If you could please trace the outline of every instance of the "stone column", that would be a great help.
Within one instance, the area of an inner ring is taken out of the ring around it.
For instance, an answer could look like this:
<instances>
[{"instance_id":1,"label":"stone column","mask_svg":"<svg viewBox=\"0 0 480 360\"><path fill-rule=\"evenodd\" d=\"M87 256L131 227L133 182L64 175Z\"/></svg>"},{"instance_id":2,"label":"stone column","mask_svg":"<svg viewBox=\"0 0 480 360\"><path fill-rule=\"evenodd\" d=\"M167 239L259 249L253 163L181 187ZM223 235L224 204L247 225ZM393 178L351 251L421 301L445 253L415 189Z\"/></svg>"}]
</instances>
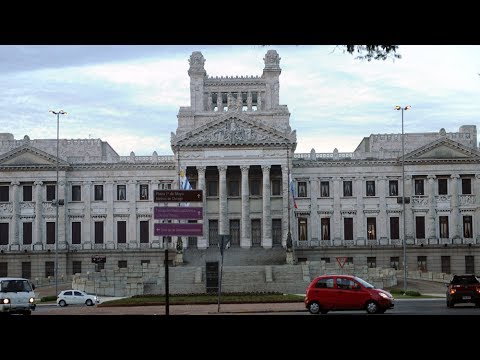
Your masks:
<instances>
[{"instance_id":1,"label":"stone column","mask_svg":"<svg viewBox=\"0 0 480 360\"><path fill-rule=\"evenodd\" d=\"M43 181L34 181L35 189L35 216L33 234L33 238L32 240L35 250L43 250L42 237L42 218L43 202L42 189Z\"/></svg>"},{"instance_id":2,"label":"stone column","mask_svg":"<svg viewBox=\"0 0 480 360\"><path fill-rule=\"evenodd\" d=\"M219 235L224 235L229 234L228 222L227 209L227 197L226 176L227 166L218 166L219 176Z\"/></svg>"},{"instance_id":3,"label":"stone column","mask_svg":"<svg viewBox=\"0 0 480 360\"><path fill-rule=\"evenodd\" d=\"M405 208L406 214L402 214L405 218L406 223L405 228L406 226L406 244L414 244L414 238L415 240L414 231L414 216L412 208L412 202L409 204L405 204ZM405 175L405 197L410 197L411 200L413 194L412 179L412 175Z\"/></svg>"},{"instance_id":4,"label":"stone column","mask_svg":"<svg viewBox=\"0 0 480 360\"><path fill-rule=\"evenodd\" d=\"M136 206L137 194L136 190L137 182L136 180L129 180L127 184L127 197L129 204L129 216L127 226L127 243L129 248L138 248L138 241L136 237L136 223L137 211ZM163 241L160 242L163 244Z\"/></svg>"},{"instance_id":5,"label":"stone column","mask_svg":"<svg viewBox=\"0 0 480 360\"><path fill-rule=\"evenodd\" d=\"M197 238L197 247L205 250L208 246L207 226L208 222L206 214L206 188L205 175L206 167L202 166L198 166L196 167L198 174L198 189L203 191L202 209L203 225L203 235Z\"/></svg>"},{"instance_id":6,"label":"stone column","mask_svg":"<svg viewBox=\"0 0 480 360\"><path fill-rule=\"evenodd\" d=\"M355 182L354 196L356 193L357 203L357 208L356 215L357 219L356 223L357 227L357 236L356 245L365 245L366 234L365 227L366 219L365 221L364 206L364 199L363 199L365 192L364 185L365 187L364 178L362 177L356 177Z\"/></svg>"},{"instance_id":7,"label":"stone column","mask_svg":"<svg viewBox=\"0 0 480 360\"><path fill-rule=\"evenodd\" d=\"M428 203L429 208L428 212L427 223L426 221L428 244L437 244L438 242L436 236L436 231L435 221L436 213L435 190L435 181L436 175L427 175L428 187L428 194L429 194L428 198L429 204Z\"/></svg>"},{"instance_id":8,"label":"stone column","mask_svg":"<svg viewBox=\"0 0 480 360\"><path fill-rule=\"evenodd\" d=\"M241 166L241 215L241 233L240 246L243 248L247 248L251 247L251 240L250 221L249 186L249 165Z\"/></svg>"},{"instance_id":9,"label":"stone column","mask_svg":"<svg viewBox=\"0 0 480 360\"><path fill-rule=\"evenodd\" d=\"M319 191L320 183L318 177L309 177L310 187L310 215L311 235L310 239L313 241L318 241L321 239L320 230L320 225L321 221L320 220L321 216L318 213L318 203Z\"/></svg>"},{"instance_id":10,"label":"stone column","mask_svg":"<svg viewBox=\"0 0 480 360\"><path fill-rule=\"evenodd\" d=\"M282 187L283 201L282 206L283 210L282 223L282 245L286 248L286 241L289 230L291 233L290 225L291 228L291 222L289 225L289 202L291 207L292 205L293 207L291 195L289 187L289 181L288 166L282 166Z\"/></svg>"},{"instance_id":11,"label":"stone column","mask_svg":"<svg viewBox=\"0 0 480 360\"><path fill-rule=\"evenodd\" d=\"M477 234L476 236L474 235L476 239L476 243L479 244L480 242L480 188L480 174L476 174L474 180L472 195L473 193L475 196L475 215L473 220L474 224L472 224L473 226L473 234Z\"/></svg>"},{"instance_id":12,"label":"stone column","mask_svg":"<svg viewBox=\"0 0 480 360\"><path fill-rule=\"evenodd\" d=\"M247 110L250 111L252 110L252 95L251 91L248 91L247 96Z\"/></svg>"},{"instance_id":13,"label":"stone column","mask_svg":"<svg viewBox=\"0 0 480 360\"><path fill-rule=\"evenodd\" d=\"M262 92L260 91L258 92L257 93L257 111L260 111L262 108Z\"/></svg>"},{"instance_id":14,"label":"stone column","mask_svg":"<svg viewBox=\"0 0 480 360\"><path fill-rule=\"evenodd\" d=\"M387 193L388 183L387 179L384 175L378 178L378 187L379 205L380 203L379 210L380 210L379 215L377 219L378 229L378 237L380 245L388 245L389 241L389 230L388 232L390 222L386 211Z\"/></svg>"},{"instance_id":15,"label":"stone column","mask_svg":"<svg viewBox=\"0 0 480 360\"><path fill-rule=\"evenodd\" d=\"M12 223L11 221L12 226L10 230L10 234L9 239L10 237L11 250L19 250L20 239L19 238L19 220L20 212L19 193L19 189L20 181L11 181L12 189Z\"/></svg>"},{"instance_id":16,"label":"stone column","mask_svg":"<svg viewBox=\"0 0 480 360\"><path fill-rule=\"evenodd\" d=\"M452 174L451 177L450 187L451 193L451 217L450 221L451 227L451 232L450 236L454 243L461 243L462 241L463 235L460 230L460 225L461 221L459 207L459 185L460 181L459 180L460 176L457 174Z\"/></svg>"},{"instance_id":17,"label":"stone column","mask_svg":"<svg viewBox=\"0 0 480 360\"><path fill-rule=\"evenodd\" d=\"M270 178L270 165L262 165L263 179L262 206L263 204L262 231L262 246L265 248L272 248L272 238L271 234L272 226L271 213Z\"/></svg>"},{"instance_id":18,"label":"stone column","mask_svg":"<svg viewBox=\"0 0 480 360\"><path fill-rule=\"evenodd\" d=\"M341 183L342 185L342 179L339 177L333 177L333 190L332 188L333 195L333 216L331 219L330 228L331 226L331 236L333 241L332 244L338 246L342 245L342 226L341 203L341 199L340 201L342 189ZM329 195L332 196L332 194Z\"/></svg>"},{"instance_id":19,"label":"stone column","mask_svg":"<svg viewBox=\"0 0 480 360\"><path fill-rule=\"evenodd\" d=\"M59 207L58 241L58 249L62 250L67 248L67 244L66 228L67 226L67 219L66 212L67 214L66 206L67 208L66 189L66 176L65 172L63 172L59 181L59 199L64 199L64 205Z\"/></svg>"},{"instance_id":20,"label":"stone column","mask_svg":"<svg viewBox=\"0 0 480 360\"><path fill-rule=\"evenodd\" d=\"M207 111L212 111L212 93L210 92L208 93L207 104Z\"/></svg>"},{"instance_id":21,"label":"stone column","mask_svg":"<svg viewBox=\"0 0 480 360\"><path fill-rule=\"evenodd\" d=\"M222 110L223 112L223 109L222 94L223 93L219 92L217 94L217 111L221 112Z\"/></svg>"},{"instance_id":22,"label":"stone column","mask_svg":"<svg viewBox=\"0 0 480 360\"><path fill-rule=\"evenodd\" d=\"M113 238L113 234L115 233L114 229L114 225L113 218L114 208L113 203L114 193L116 194L113 181L107 181L105 185L105 190L107 206L106 222L105 227L105 243L107 248L114 248Z\"/></svg>"},{"instance_id":23,"label":"stone column","mask_svg":"<svg viewBox=\"0 0 480 360\"><path fill-rule=\"evenodd\" d=\"M93 238L91 238L91 233L93 225L92 226L91 206L92 181L85 181L82 187L83 189L82 198L84 205L84 209L85 213L84 220L82 226L82 231L83 235L81 241L83 245L83 248L91 249L93 246Z\"/></svg>"}]
</instances>

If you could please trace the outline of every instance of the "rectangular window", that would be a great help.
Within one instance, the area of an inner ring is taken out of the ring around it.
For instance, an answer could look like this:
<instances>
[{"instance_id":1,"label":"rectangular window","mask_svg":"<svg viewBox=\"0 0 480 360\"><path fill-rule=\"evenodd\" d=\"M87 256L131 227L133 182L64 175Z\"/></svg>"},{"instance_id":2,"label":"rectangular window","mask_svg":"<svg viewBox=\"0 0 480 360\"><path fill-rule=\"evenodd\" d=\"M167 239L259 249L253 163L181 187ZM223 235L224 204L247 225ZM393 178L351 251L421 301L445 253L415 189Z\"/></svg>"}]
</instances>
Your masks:
<instances>
[{"instance_id":1,"label":"rectangular window","mask_svg":"<svg viewBox=\"0 0 480 360\"><path fill-rule=\"evenodd\" d=\"M399 269L399 257L397 256L393 256L395 257L390 257L390 267L396 270Z\"/></svg>"},{"instance_id":2,"label":"rectangular window","mask_svg":"<svg viewBox=\"0 0 480 360\"><path fill-rule=\"evenodd\" d=\"M140 243L149 243L149 221L140 221Z\"/></svg>"},{"instance_id":3,"label":"rectangular window","mask_svg":"<svg viewBox=\"0 0 480 360\"><path fill-rule=\"evenodd\" d=\"M54 262L52 261L46 261L45 264L45 278L53 277L55 276L54 271L55 271Z\"/></svg>"},{"instance_id":4,"label":"rectangular window","mask_svg":"<svg viewBox=\"0 0 480 360\"><path fill-rule=\"evenodd\" d=\"M207 183L207 196L215 197L218 196L218 181L216 180L208 180Z\"/></svg>"},{"instance_id":5,"label":"rectangular window","mask_svg":"<svg viewBox=\"0 0 480 360\"><path fill-rule=\"evenodd\" d=\"M307 183L305 182L298 182L297 187L298 193L297 191L297 196L300 197L307 197Z\"/></svg>"},{"instance_id":6,"label":"rectangular window","mask_svg":"<svg viewBox=\"0 0 480 360\"><path fill-rule=\"evenodd\" d=\"M94 188L94 200L97 201L103 201L104 197L103 196L103 185L95 185Z\"/></svg>"},{"instance_id":7,"label":"rectangular window","mask_svg":"<svg viewBox=\"0 0 480 360\"><path fill-rule=\"evenodd\" d=\"M298 237L299 241L307 241L308 239L307 219L305 218L299 218L298 221Z\"/></svg>"},{"instance_id":8,"label":"rectangular window","mask_svg":"<svg viewBox=\"0 0 480 360\"><path fill-rule=\"evenodd\" d=\"M239 246L240 244L240 220L236 219L232 219L231 221L230 219L230 244L233 246Z\"/></svg>"},{"instance_id":9,"label":"rectangular window","mask_svg":"<svg viewBox=\"0 0 480 360\"><path fill-rule=\"evenodd\" d=\"M255 196L260 196L261 194L261 184L260 179L257 179L253 178L251 179L250 180L250 195Z\"/></svg>"},{"instance_id":10,"label":"rectangular window","mask_svg":"<svg viewBox=\"0 0 480 360\"><path fill-rule=\"evenodd\" d=\"M320 186L320 196L323 197L329 197L329 182L327 181L321 181Z\"/></svg>"},{"instance_id":11,"label":"rectangular window","mask_svg":"<svg viewBox=\"0 0 480 360\"><path fill-rule=\"evenodd\" d=\"M451 273L450 256L441 256L441 272L444 273L449 274Z\"/></svg>"},{"instance_id":12,"label":"rectangular window","mask_svg":"<svg viewBox=\"0 0 480 360\"><path fill-rule=\"evenodd\" d=\"M370 218L367 218L367 239L370 240L375 240L376 238L376 218L372 217L368 217Z\"/></svg>"},{"instance_id":13,"label":"rectangular window","mask_svg":"<svg viewBox=\"0 0 480 360\"><path fill-rule=\"evenodd\" d=\"M32 243L32 222L24 222L23 225L23 244L26 245L31 245Z\"/></svg>"},{"instance_id":14,"label":"rectangular window","mask_svg":"<svg viewBox=\"0 0 480 360\"><path fill-rule=\"evenodd\" d=\"M192 189L197 189L197 182L194 180L189 180L190 186L191 184Z\"/></svg>"},{"instance_id":15,"label":"rectangular window","mask_svg":"<svg viewBox=\"0 0 480 360\"><path fill-rule=\"evenodd\" d=\"M423 216L417 216L416 215L415 220L416 238L419 239L425 239L425 217Z\"/></svg>"},{"instance_id":16,"label":"rectangular window","mask_svg":"<svg viewBox=\"0 0 480 360\"><path fill-rule=\"evenodd\" d=\"M472 222L472 216L463 216L463 237L466 238L471 238L473 237Z\"/></svg>"},{"instance_id":17,"label":"rectangular window","mask_svg":"<svg viewBox=\"0 0 480 360\"><path fill-rule=\"evenodd\" d=\"M146 259L142 260L141 259L141 264L143 267L143 264L150 264L150 260Z\"/></svg>"},{"instance_id":18,"label":"rectangular window","mask_svg":"<svg viewBox=\"0 0 480 360\"><path fill-rule=\"evenodd\" d=\"M239 185L239 181L237 180L230 180L228 183L228 196L237 197L240 195Z\"/></svg>"},{"instance_id":19,"label":"rectangular window","mask_svg":"<svg viewBox=\"0 0 480 360\"><path fill-rule=\"evenodd\" d=\"M416 179L414 182L415 191L415 195L424 195L424 180L422 179Z\"/></svg>"},{"instance_id":20,"label":"rectangular window","mask_svg":"<svg viewBox=\"0 0 480 360\"><path fill-rule=\"evenodd\" d=\"M9 223L0 223L0 245L8 245L9 243Z\"/></svg>"},{"instance_id":21,"label":"rectangular window","mask_svg":"<svg viewBox=\"0 0 480 360\"><path fill-rule=\"evenodd\" d=\"M417 270L419 270L423 272L426 272L427 270L427 257L425 256L417 256Z\"/></svg>"},{"instance_id":22,"label":"rectangular window","mask_svg":"<svg viewBox=\"0 0 480 360\"><path fill-rule=\"evenodd\" d=\"M0 186L0 202L8 202L9 200L9 186Z\"/></svg>"},{"instance_id":23,"label":"rectangular window","mask_svg":"<svg viewBox=\"0 0 480 360\"><path fill-rule=\"evenodd\" d=\"M261 244L261 220L259 219L252 219L251 222L251 230L252 246L260 246Z\"/></svg>"},{"instance_id":24,"label":"rectangular window","mask_svg":"<svg viewBox=\"0 0 480 360\"><path fill-rule=\"evenodd\" d=\"M282 185L281 179L272 179L271 184L272 188L271 189L271 194L272 196L276 196L281 195L281 183Z\"/></svg>"},{"instance_id":25,"label":"rectangular window","mask_svg":"<svg viewBox=\"0 0 480 360\"><path fill-rule=\"evenodd\" d=\"M209 245L212 246L217 246L219 242L218 239L218 220L209 220Z\"/></svg>"},{"instance_id":26,"label":"rectangular window","mask_svg":"<svg viewBox=\"0 0 480 360\"><path fill-rule=\"evenodd\" d=\"M197 247L197 237L191 236L189 236L188 239L188 247L193 248ZM188 220L188 223L197 223L197 220Z\"/></svg>"},{"instance_id":27,"label":"rectangular window","mask_svg":"<svg viewBox=\"0 0 480 360\"><path fill-rule=\"evenodd\" d=\"M440 238L449 238L449 231L448 216L440 216L439 218Z\"/></svg>"},{"instance_id":28,"label":"rectangular window","mask_svg":"<svg viewBox=\"0 0 480 360\"><path fill-rule=\"evenodd\" d=\"M399 217L390 217L390 238L393 239L399 239Z\"/></svg>"},{"instance_id":29,"label":"rectangular window","mask_svg":"<svg viewBox=\"0 0 480 360\"><path fill-rule=\"evenodd\" d=\"M352 181L343 181L343 196L346 197L351 197L353 195L352 188Z\"/></svg>"},{"instance_id":30,"label":"rectangular window","mask_svg":"<svg viewBox=\"0 0 480 360\"><path fill-rule=\"evenodd\" d=\"M330 218L321 218L321 240L330 240Z\"/></svg>"},{"instance_id":31,"label":"rectangular window","mask_svg":"<svg viewBox=\"0 0 480 360\"><path fill-rule=\"evenodd\" d=\"M23 185L23 201L32 201L32 186L30 185Z\"/></svg>"},{"instance_id":32,"label":"rectangular window","mask_svg":"<svg viewBox=\"0 0 480 360\"><path fill-rule=\"evenodd\" d=\"M117 243L126 243L126 221L118 221L117 224Z\"/></svg>"},{"instance_id":33,"label":"rectangular window","mask_svg":"<svg viewBox=\"0 0 480 360\"><path fill-rule=\"evenodd\" d=\"M54 185L46 185L46 201L51 201L55 199L56 195L56 186Z\"/></svg>"},{"instance_id":34,"label":"rectangular window","mask_svg":"<svg viewBox=\"0 0 480 360\"><path fill-rule=\"evenodd\" d=\"M375 196L375 181L366 181L366 196Z\"/></svg>"},{"instance_id":35,"label":"rectangular window","mask_svg":"<svg viewBox=\"0 0 480 360\"><path fill-rule=\"evenodd\" d=\"M72 222L72 244L81 244L81 222Z\"/></svg>"},{"instance_id":36,"label":"rectangular window","mask_svg":"<svg viewBox=\"0 0 480 360\"><path fill-rule=\"evenodd\" d=\"M8 263L6 262L0 262L0 277L8 277Z\"/></svg>"},{"instance_id":37,"label":"rectangular window","mask_svg":"<svg viewBox=\"0 0 480 360\"><path fill-rule=\"evenodd\" d=\"M78 274L82 272L82 262L80 261L72 261L72 274Z\"/></svg>"},{"instance_id":38,"label":"rectangular window","mask_svg":"<svg viewBox=\"0 0 480 360\"><path fill-rule=\"evenodd\" d=\"M389 183L389 196L398 196L398 180L390 180Z\"/></svg>"},{"instance_id":39,"label":"rectangular window","mask_svg":"<svg viewBox=\"0 0 480 360\"><path fill-rule=\"evenodd\" d=\"M438 178L438 194L441 195L447 195L448 193L448 184L447 179L443 178Z\"/></svg>"},{"instance_id":40,"label":"rectangular window","mask_svg":"<svg viewBox=\"0 0 480 360\"><path fill-rule=\"evenodd\" d=\"M471 179L467 178L462 178L462 194L469 195L467 194L472 194L471 187Z\"/></svg>"},{"instance_id":41,"label":"rectangular window","mask_svg":"<svg viewBox=\"0 0 480 360\"><path fill-rule=\"evenodd\" d=\"M171 185L173 184L170 183L161 183L160 185L160 189L163 190L169 190L171 189ZM194 186L191 183L192 187Z\"/></svg>"},{"instance_id":42,"label":"rectangular window","mask_svg":"<svg viewBox=\"0 0 480 360\"><path fill-rule=\"evenodd\" d=\"M46 244L55 244L56 236L55 235L56 230L56 226L55 222L46 222Z\"/></svg>"},{"instance_id":43,"label":"rectangular window","mask_svg":"<svg viewBox=\"0 0 480 360\"><path fill-rule=\"evenodd\" d=\"M353 240L353 218L344 218L344 239L347 240Z\"/></svg>"},{"instance_id":44,"label":"rectangular window","mask_svg":"<svg viewBox=\"0 0 480 360\"><path fill-rule=\"evenodd\" d=\"M117 185L117 200L122 201L122 200L126 200L126 185Z\"/></svg>"},{"instance_id":45,"label":"rectangular window","mask_svg":"<svg viewBox=\"0 0 480 360\"><path fill-rule=\"evenodd\" d=\"M22 266L21 275L22 278L31 279L31 262L22 262Z\"/></svg>"},{"instance_id":46,"label":"rectangular window","mask_svg":"<svg viewBox=\"0 0 480 360\"><path fill-rule=\"evenodd\" d=\"M367 257L367 267L370 268L376 268L376 257Z\"/></svg>"},{"instance_id":47,"label":"rectangular window","mask_svg":"<svg viewBox=\"0 0 480 360\"><path fill-rule=\"evenodd\" d=\"M330 258L328 257L321 257L320 260L325 262L326 263L330 263Z\"/></svg>"},{"instance_id":48,"label":"rectangular window","mask_svg":"<svg viewBox=\"0 0 480 360\"><path fill-rule=\"evenodd\" d=\"M353 257L347 257L346 262L345 260L345 264L353 264Z\"/></svg>"},{"instance_id":49,"label":"rectangular window","mask_svg":"<svg viewBox=\"0 0 480 360\"><path fill-rule=\"evenodd\" d=\"M81 186L79 185L72 185L72 201L81 201Z\"/></svg>"},{"instance_id":50,"label":"rectangular window","mask_svg":"<svg viewBox=\"0 0 480 360\"><path fill-rule=\"evenodd\" d=\"M473 255L466 255L465 258L465 273L468 274L475 274L474 257Z\"/></svg>"},{"instance_id":51,"label":"rectangular window","mask_svg":"<svg viewBox=\"0 0 480 360\"><path fill-rule=\"evenodd\" d=\"M148 184L140 184L140 200L148 200L149 198L149 189Z\"/></svg>"},{"instance_id":52,"label":"rectangular window","mask_svg":"<svg viewBox=\"0 0 480 360\"><path fill-rule=\"evenodd\" d=\"M127 268L127 260L119 260L118 263L118 268Z\"/></svg>"},{"instance_id":53,"label":"rectangular window","mask_svg":"<svg viewBox=\"0 0 480 360\"><path fill-rule=\"evenodd\" d=\"M272 240L273 246L281 246L282 244L282 220L280 219L272 219Z\"/></svg>"},{"instance_id":54,"label":"rectangular window","mask_svg":"<svg viewBox=\"0 0 480 360\"><path fill-rule=\"evenodd\" d=\"M94 224L94 228L95 244L103 244L104 242L104 222L102 221L96 221Z\"/></svg>"}]
</instances>

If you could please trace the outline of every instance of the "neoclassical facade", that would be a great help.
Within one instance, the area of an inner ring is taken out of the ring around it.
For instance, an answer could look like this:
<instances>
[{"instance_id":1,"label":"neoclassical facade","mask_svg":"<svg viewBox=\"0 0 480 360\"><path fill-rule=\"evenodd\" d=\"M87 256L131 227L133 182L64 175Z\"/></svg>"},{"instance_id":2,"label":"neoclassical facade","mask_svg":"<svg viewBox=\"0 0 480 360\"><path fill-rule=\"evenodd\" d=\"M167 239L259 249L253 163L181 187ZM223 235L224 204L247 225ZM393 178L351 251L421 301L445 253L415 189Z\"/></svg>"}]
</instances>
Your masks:
<instances>
[{"instance_id":1,"label":"neoclassical facade","mask_svg":"<svg viewBox=\"0 0 480 360\"><path fill-rule=\"evenodd\" d=\"M443 129L437 132L405 134L404 163L401 134L376 134L364 138L354 152L296 153L296 132L290 128L288 106L279 104L280 57L276 51L269 49L264 58L265 65L261 76L209 77L205 69L205 60L201 52L193 52L189 58L190 106L179 108L177 130L171 134L172 156L135 156L119 156L109 144L99 139L59 140L59 158L56 139L14 139L12 134L0 134L0 276L20 276L34 279L53 277L57 260L59 276L66 277L78 272L93 271L92 255L106 256L105 269L151 262L162 262L164 246L175 248L179 238L154 236L154 223L165 221L154 218L154 206L180 206L154 203L154 190L179 189L180 174L184 172L193 188L203 190L203 202L190 204L203 207L203 235L181 238L185 250L207 251L217 246L220 234L230 235L231 251L252 253L252 249L284 251L290 230L296 261L318 260L333 261L338 257L348 257L347 261L374 267L381 266L403 267L402 244L406 238L408 269L441 272L474 272L479 268L480 218L480 155L477 145L476 125L461 125L457 132L448 133ZM61 204L58 208L58 235L56 197L57 185Z\"/></svg>"}]
</instances>

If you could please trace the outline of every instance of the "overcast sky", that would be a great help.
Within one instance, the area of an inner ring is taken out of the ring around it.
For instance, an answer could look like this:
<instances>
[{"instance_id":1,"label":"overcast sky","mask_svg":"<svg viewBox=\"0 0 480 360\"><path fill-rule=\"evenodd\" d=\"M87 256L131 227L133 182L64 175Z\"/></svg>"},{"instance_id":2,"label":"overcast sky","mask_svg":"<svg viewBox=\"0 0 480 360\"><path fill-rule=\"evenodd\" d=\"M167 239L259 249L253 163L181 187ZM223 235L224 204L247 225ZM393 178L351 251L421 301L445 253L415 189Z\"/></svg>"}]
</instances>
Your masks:
<instances>
[{"instance_id":1,"label":"overcast sky","mask_svg":"<svg viewBox=\"0 0 480 360\"><path fill-rule=\"evenodd\" d=\"M107 142L121 155L129 155L132 150L137 155L150 155L155 151L160 155L171 155L170 133L176 131L179 106L189 106L188 58L193 51L201 51L206 59L205 68L209 76L261 75L264 67L264 56L268 49L276 49L280 56L280 104L287 105L291 114L290 126L297 131L297 153L308 152L313 148L318 152L332 152L335 147L341 152L353 152L364 136L372 134L401 133L401 112L393 110L395 105L411 105L412 109L404 113L405 132L438 132L442 127L448 132L456 132L461 125L477 125L480 114L480 46L400 46L401 59L381 61L361 61L333 45L311 46L304 45L296 46L183 46L162 45L146 46L78 46L20 46L2 45L0 49L0 132L13 134L16 140L28 135L32 139L56 139L56 117L49 110L65 110L69 114L60 118L60 138L72 139L99 138Z\"/></svg>"}]
</instances>

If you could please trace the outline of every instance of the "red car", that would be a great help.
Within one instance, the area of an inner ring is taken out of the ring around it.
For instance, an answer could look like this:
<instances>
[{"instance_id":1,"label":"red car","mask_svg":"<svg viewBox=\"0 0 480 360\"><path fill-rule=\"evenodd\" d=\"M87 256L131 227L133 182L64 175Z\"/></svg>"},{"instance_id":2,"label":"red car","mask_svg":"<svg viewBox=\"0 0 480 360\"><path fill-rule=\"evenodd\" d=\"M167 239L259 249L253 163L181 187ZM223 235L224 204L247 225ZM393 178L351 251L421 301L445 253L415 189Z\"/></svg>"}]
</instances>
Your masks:
<instances>
[{"instance_id":1,"label":"red car","mask_svg":"<svg viewBox=\"0 0 480 360\"><path fill-rule=\"evenodd\" d=\"M386 310L394 307L394 298L389 292L375 287L359 277L347 275L324 275L314 279L306 290L305 305L312 315L320 313L325 314L329 311L342 310L360 310L365 309L369 314L380 313L384 313Z\"/></svg>"}]
</instances>

